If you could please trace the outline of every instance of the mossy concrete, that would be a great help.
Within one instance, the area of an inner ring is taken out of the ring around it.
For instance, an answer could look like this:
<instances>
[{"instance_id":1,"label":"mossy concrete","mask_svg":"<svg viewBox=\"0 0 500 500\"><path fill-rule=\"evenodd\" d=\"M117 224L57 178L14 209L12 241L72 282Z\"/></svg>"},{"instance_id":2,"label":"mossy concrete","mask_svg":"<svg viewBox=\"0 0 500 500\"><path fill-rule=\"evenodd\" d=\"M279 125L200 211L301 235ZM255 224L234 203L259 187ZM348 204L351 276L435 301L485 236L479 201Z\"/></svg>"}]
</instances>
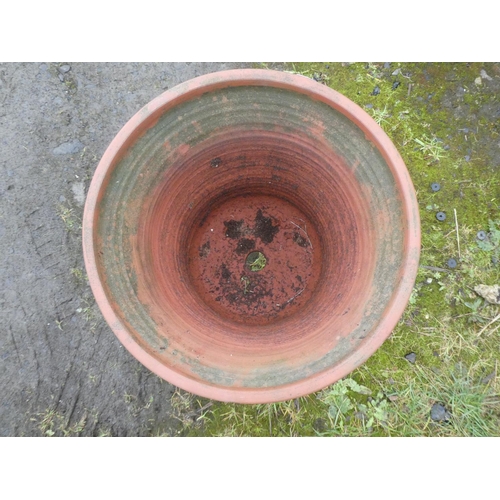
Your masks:
<instances>
[{"instance_id":1,"label":"mossy concrete","mask_svg":"<svg viewBox=\"0 0 500 500\"><path fill-rule=\"evenodd\" d=\"M495 251L481 248L476 237L478 230L490 231L489 225L500 220L500 63L290 63L278 69L303 74L339 91L370 113L391 138L403 157L416 188L420 209L422 232L421 265L410 302L392 335L368 361L348 377L366 389L360 392L344 381L321 392L298 400L272 405L241 406L215 403L206 412L202 411L183 432L189 435L460 435L498 435L500 413L498 372L500 329L495 329L499 306L488 304L473 291L474 286L500 284L500 265L495 259ZM434 402L442 403L451 414L450 422L434 422L429 415ZM410 353L417 355L413 364L404 357ZM441 210L447 218L440 222L435 216ZM455 269L447 265L451 257L457 261ZM431 189L431 183L440 183L438 192ZM274 64L260 64L259 67L276 68ZM194 400L193 406L202 407L202 402Z\"/></svg>"}]
</instances>

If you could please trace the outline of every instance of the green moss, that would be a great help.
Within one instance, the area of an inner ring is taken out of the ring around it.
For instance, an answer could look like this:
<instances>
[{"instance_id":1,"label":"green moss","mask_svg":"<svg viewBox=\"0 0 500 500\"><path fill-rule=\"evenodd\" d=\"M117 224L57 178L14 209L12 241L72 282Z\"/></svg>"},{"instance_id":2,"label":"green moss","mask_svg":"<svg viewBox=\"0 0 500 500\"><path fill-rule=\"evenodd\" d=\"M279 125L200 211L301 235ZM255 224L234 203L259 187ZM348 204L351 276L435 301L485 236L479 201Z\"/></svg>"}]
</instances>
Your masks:
<instances>
[{"instance_id":1,"label":"green moss","mask_svg":"<svg viewBox=\"0 0 500 500\"><path fill-rule=\"evenodd\" d=\"M500 333L491 322L500 312L498 306L488 304L473 292L477 284L500 284L500 264L494 264L497 249L478 246L477 231L491 231L491 221L500 221L500 155L495 156L483 146L499 143L500 127L498 120L488 118L488 106L499 106L498 94L475 82L482 69L492 76L499 69L492 64L414 63L393 63L389 69L380 63L292 63L285 69L313 78L345 95L373 116L397 147L407 166L415 186L420 207L422 238L421 264L410 303L391 336L371 358L347 378L367 389L359 392L353 382L344 382L298 400L268 405L245 405L214 403L196 424L185 426L185 435L299 436L322 435L496 435L500 433L500 385L497 375ZM436 401L445 405L452 415L450 422L432 422L429 411ZM444 211L448 217L442 223L435 218L438 211ZM459 265L453 269L447 267L448 258L455 258ZM442 188L435 193L429 188L432 182L438 182ZM412 365L404 356L416 353L416 361ZM400 74L391 75L399 67ZM442 268L439 272L427 267Z\"/></svg>"}]
</instances>

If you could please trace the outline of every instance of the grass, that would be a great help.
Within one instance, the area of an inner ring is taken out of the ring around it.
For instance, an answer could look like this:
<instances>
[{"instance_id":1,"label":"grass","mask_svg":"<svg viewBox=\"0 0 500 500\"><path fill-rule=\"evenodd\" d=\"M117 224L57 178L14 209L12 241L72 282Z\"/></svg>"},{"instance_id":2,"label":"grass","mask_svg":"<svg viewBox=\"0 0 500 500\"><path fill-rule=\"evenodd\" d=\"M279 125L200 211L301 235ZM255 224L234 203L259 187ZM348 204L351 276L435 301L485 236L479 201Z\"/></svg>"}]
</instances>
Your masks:
<instances>
[{"instance_id":1,"label":"grass","mask_svg":"<svg viewBox=\"0 0 500 500\"><path fill-rule=\"evenodd\" d=\"M384 106L384 109L381 110L377 108L378 109L372 109L371 112L372 116L376 122L377 124L381 125L384 123L388 123L387 118L389 118L389 114L387 110L387 106Z\"/></svg>"},{"instance_id":2,"label":"grass","mask_svg":"<svg viewBox=\"0 0 500 500\"><path fill-rule=\"evenodd\" d=\"M415 186L420 207L422 242L420 268L408 306L391 336L364 364L343 380L317 393L295 400L265 405L245 405L211 402L180 391L172 400L182 427L181 436L500 436L500 380L498 372L500 357L500 306L489 303L474 291L476 286L500 284L500 178L497 155L495 164L484 145L500 142L499 123L485 117L487 106L499 106L499 97L473 83L483 67L489 75L496 75L493 65L476 63L467 64L395 63L388 69L381 63L292 63L285 70L312 78L337 90L366 110L387 133L405 161ZM450 414L449 421L433 421L430 408L436 403L443 405ZM438 211L444 211L448 217L442 223L435 218ZM457 268L448 268L449 258L457 259ZM485 231L488 236L482 241L477 238L478 231ZM413 364L404 357L415 352L416 359ZM442 186L436 193L430 186L436 182ZM458 86L469 90L457 97ZM373 93L376 85L381 93Z\"/></svg>"},{"instance_id":3,"label":"grass","mask_svg":"<svg viewBox=\"0 0 500 500\"><path fill-rule=\"evenodd\" d=\"M101 317L98 312L97 306L93 297L87 294L82 297L83 306L76 309L77 313L82 315L86 322L88 323L90 332L95 333L96 329L99 324Z\"/></svg>"},{"instance_id":4,"label":"grass","mask_svg":"<svg viewBox=\"0 0 500 500\"><path fill-rule=\"evenodd\" d=\"M38 414L30 420L37 422L41 436L50 437L76 437L81 435L88 421L88 415L86 410L78 421L69 426L64 416L52 408L48 408L45 412Z\"/></svg>"},{"instance_id":5,"label":"grass","mask_svg":"<svg viewBox=\"0 0 500 500\"><path fill-rule=\"evenodd\" d=\"M73 208L68 207L62 204L57 206L57 212L59 216L62 220L64 224L67 231L70 232L77 231L81 230L81 226L75 213Z\"/></svg>"},{"instance_id":6,"label":"grass","mask_svg":"<svg viewBox=\"0 0 500 500\"><path fill-rule=\"evenodd\" d=\"M424 135L421 140L417 138L413 140L419 145L419 150L423 152L425 156L433 161L439 161L443 157L446 152L441 141L434 137L430 138Z\"/></svg>"},{"instance_id":7,"label":"grass","mask_svg":"<svg viewBox=\"0 0 500 500\"><path fill-rule=\"evenodd\" d=\"M88 278L86 273L80 268L70 268L70 273L76 285L81 286L79 285L84 285L88 284Z\"/></svg>"}]
</instances>

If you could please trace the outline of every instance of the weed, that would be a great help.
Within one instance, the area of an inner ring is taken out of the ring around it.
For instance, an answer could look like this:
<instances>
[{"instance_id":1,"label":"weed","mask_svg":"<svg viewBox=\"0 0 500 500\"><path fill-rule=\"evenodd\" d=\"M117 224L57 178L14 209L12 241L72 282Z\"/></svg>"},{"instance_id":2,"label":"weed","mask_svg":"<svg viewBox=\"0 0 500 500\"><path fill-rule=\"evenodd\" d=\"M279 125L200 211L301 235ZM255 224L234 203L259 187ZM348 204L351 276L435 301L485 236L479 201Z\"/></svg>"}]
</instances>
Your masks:
<instances>
[{"instance_id":1,"label":"weed","mask_svg":"<svg viewBox=\"0 0 500 500\"><path fill-rule=\"evenodd\" d=\"M100 428L97 433L97 437L112 437L112 433L110 429L108 428Z\"/></svg>"},{"instance_id":2,"label":"weed","mask_svg":"<svg viewBox=\"0 0 500 500\"><path fill-rule=\"evenodd\" d=\"M49 408L44 412L36 415L36 417L31 419L32 420L38 422L39 429L42 435L47 437L60 436L68 437L73 436L79 436L83 431L87 422L87 412L85 411L80 420L68 428L65 417L57 412L54 408Z\"/></svg>"},{"instance_id":3,"label":"weed","mask_svg":"<svg viewBox=\"0 0 500 500\"><path fill-rule=\"evenodd\" d=\"M387 105L386 107L385 105L383 110L378 109L372 109L371 112L372 116L376 122L376 123L380 125L384 122L384 123L388 123L387 119L390 115L388 111L387 110Z\"/></svg>"},{"instance_id":4,"label":"weed","mask_svg":"<svg viewBox=\"0 0 500 500\"><path fill-rule=\"evenodd\" d=\"M250 284L250 281L248 277L244 276L243 275L240 279L243 285L243 292L244 294L248 293L248 288Z\"/></svg>"},{"instance_id":5,"label":"weed","mask_svg":"<svg viewBox=\"0 0 500 500\"><path fill-rule=\"evenodd\" d=\"M328 415L331 425L331 430L319 434L326 435L332 435L343 434L349 434L348 428L351 421L355 418L364 430L369 433L373 432L374 426L382 426L386 427L389 417L387 400L382 392L377 392L375 398L370 397L360 401L359 395L366 396L370 396L373 392L368 388L361 385L351 378L347 378L340 381L320 393L320 400L328 406Z\"/></svg>"},{"instance_id":6,"label":"weed","mask_svg":"<svg viewBox=\"0 0 500 500\"><path fill-rule=\"evenodd\" d=\"M84 413L79 421L72 426L66 429L65 429L61 427L60 429L64 436L66 437L71 436L75 436L80 435L83 431L87 422L87 414L85 411Z\"/></svg>"},{"instance_id":7,"label":"weed","mask_svg":"<svg viewBox=\"0 0 500 500\"><path fill-rule=\"evenodd\" d=\"M251 271L256 272L261 270L266 266L267 260L265 256L260 252L253 252L256 254L254 258L252 253L253 260L247 260L249 266L251 270Z\"/></svg>"},{"instance_id":8,"label":"weed","mask_svg":"<svg viewBox=\"0 0 500 500\"><path fill-rule=\"evenodd\" d=\"M484 305L484 301L480 298L476 298L473 302L465 300L462 298L460 298L461 302L469 309L472 311L468 317L468 322L483 323L488 319L480 314L480 310Z\"/></svg>"},{"instance_id":9,"label":"weed","mask_svg":"<svg viewBox=\"0 0 500 500\"><path fill-rule=\"evenodd\" d=\"M136 397L130 394L126 393L124 395L124 401L128 404L132 403L136 398Z\"/></svg>"},{"instance_id":10,"label":"weed","mask_svg":"<svg viewBox=\"0 0 500 500\"><path fill-rule=\"evenodd\" d=\"M81 230L81 226L78 222L73 208L67 207L61 204L57 208L57 212L59 216L62 220L68 232L72 232L76 230Z\"/></svg>"},{"instance_id":11,"label":"weed","mask_svg":"<svg viewBox=\"0 0 500 500\"><path fill-rule=\"evenodd\" d=\"M57 415L54 409L48 409L42 414L38 415L41 419L39 423L39 428L43 435L51 437L55 435L54 427L55 423L54 421Z\"/></svg>"},{"instance_id":12,"label":"weed","mask_svg":"<svg viewBox=\"0 0 500 500\"><path fill-rule=\"evenodd\" d=\"M76 312L82 315L87 323L89 324L90 331L94 333L99 323L99 317L96 311L96 305L92 298L84 297L83 300L83 307L76 308Z\"/></svg>"},{"instance_id":13,"label":"weed","mask_svg":"<svg viewBox=\"0 0 500 500\"><path fill-rule=\"evenodd\" d=\"M84 284L87 280L86 275L81 268L72 268L71 267L70 272L73 277L75 281L78 285Z\"/></svg>"},{"instance_id":14,"label":"weed","mask_svg":"<svg viewBox=\"0 0 500 500\"><path fill-rule=\"evenodd\" d=\"M443 156L446 150L444 148L442 142L434 137L430 138L424 135L421 139L414 139L415 142L420 145L419 150L423 152L426 157L431 159L434 161L439 161Z\"/></svg>"}]
</instances>

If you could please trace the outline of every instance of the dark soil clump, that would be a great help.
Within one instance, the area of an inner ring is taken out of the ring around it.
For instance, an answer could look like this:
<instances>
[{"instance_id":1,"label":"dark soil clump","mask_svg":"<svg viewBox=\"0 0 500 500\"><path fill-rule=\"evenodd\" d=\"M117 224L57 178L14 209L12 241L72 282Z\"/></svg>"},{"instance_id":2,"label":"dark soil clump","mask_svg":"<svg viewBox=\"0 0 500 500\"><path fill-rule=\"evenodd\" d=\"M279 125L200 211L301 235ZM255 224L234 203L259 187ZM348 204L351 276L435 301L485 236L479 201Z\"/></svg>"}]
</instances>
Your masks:
<instances>
[{"instance_id":1,"label":"dark soil clump","mask_svg":"<svg viewBox=\"0 0 500 500\"><path fill-rule=\"evenodd\" d=\"M231 221L224 221L224 226L226 227L225 236L228 237L232 239L239 239L242 235L242 228L244 221L242 220L237 221L233 220L229 220Z\"/></svg>"},{"instance_id":2,"label":"dark soil clump","mask_svg":"<svg viewBox=\"0 0 500 500\"><path fill-rule=\"evenodd\" d=\"M271 217L265 217L259 208L255 220L255 224L254 235L262 240L262 242L267 244L272 242L275 236L279 231L279 226L273 226Z\"/></svg>"},{"instance_id":3,"label":"dark soil clump","mask_svg":"<svg viewBox=\"0 0 500 500\"><path fill-rule=\"evenodd\" d=\"M306 248L309 244L309 242L302 236L297 232L295 232L293 237L293 241L303 248Z\"/></svg>"},{"instance_id":4,"label":"dark soil clump","mask_svg":"<svg viewBox=\"0 0 500 500\"><path fill-rule=\"evenodd\" d=\"M199 256L202 258L206 258L210 252L210 241L205 242L200 248L199 252Z\"/></svg>"},{"instance_id":5,"label":"dark soil clump","mask_svg":"<svg viewBox=\"0 0 500 500\"><path fill-rule=\"evenodd\" d=\"M239 240L236 250L237 255L242 255L248 252L249 252L255 248L255 240L243 238L244 239Z\"/></svg>"}]
</instances>

